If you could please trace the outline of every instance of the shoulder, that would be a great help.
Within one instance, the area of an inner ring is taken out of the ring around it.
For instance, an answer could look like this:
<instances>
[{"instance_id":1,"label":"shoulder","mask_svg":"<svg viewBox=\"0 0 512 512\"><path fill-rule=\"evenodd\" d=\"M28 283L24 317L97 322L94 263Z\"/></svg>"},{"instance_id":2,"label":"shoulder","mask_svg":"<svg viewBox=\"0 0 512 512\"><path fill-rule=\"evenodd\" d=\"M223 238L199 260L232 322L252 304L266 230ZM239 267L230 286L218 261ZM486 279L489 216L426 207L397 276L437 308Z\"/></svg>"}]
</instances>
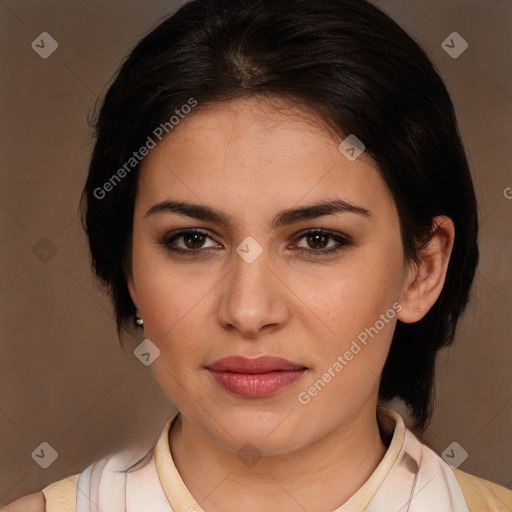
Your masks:
<instances>
[{"instance_id":1,"label":"shoulder","mask_svg":"<svg viewBox=\"0 0 512 512\"><path fill-rule=\"evenodd\" d=\"M77 490L77 486L79 474L76 474L51 484L44 488L42 492L44 493L46 501L46 512L75 512L76 506Z\"/></svg>"},{"instance_id":2,"label":"shoulder","mask_svg":"<svg viewBox=\"0 0 512 512\"><path fill-rule=\"evenodd\" d=\"M77 485L79 474L76 474L46 486L42 491L28 495L11 503L4 508L0 508L0 512L76 512L76 507Z\"/></svg>"},{"instance_id":3,"label":"shoulder","mask_svg":"<svg viewBox=\"0 0 512 512\"><path fill-rule=\"evenodd\" d=\"M470 512L510 512L512 509L512 490L506 488L497 484L464 472L458 469L452 468L468 505Z\"/></svg>"},{"instance_id":4,"label":"shoulder","mask_svg":"<svg viewBox=\"0 0 512 512\"><path fill-rule=\"evenodd\" d=\"M23 497L7 505L0 506L0 512L76 512L78 500L78 483L81 476L81 490L94 488L96 493L100 483L104 483L106 494L111 497L111 489L120 490L126 479L126 473L130 472L135 478L135 470L144 466L152 457L154 453L154 445L148 451L146 447L131 448L113 453L92 463L81 472L50 484L38 492ZM81 491L80 495L82 499L87 499L87 495ZM124 491L118 499L125 499Z\"/></svg>"},{"instance_id":5,"label":"shoulder","mask_svg":"<svg viewBox=\"0 0 512 512\"><path fill-rule=\"evenodd\" d=\"M13 502L8 505L0 507L0 512L46 512L46 504L44 495L42 491L25 496Z\"/></svg>"}]
</instances>

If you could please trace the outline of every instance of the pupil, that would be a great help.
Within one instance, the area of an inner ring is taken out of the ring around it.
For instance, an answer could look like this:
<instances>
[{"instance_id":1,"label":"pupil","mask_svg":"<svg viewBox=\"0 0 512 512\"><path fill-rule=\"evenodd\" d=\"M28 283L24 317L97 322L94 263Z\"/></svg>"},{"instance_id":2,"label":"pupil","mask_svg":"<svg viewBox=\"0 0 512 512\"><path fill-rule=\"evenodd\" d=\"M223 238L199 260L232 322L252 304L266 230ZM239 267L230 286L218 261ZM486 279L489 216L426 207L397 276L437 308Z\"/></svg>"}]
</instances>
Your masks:
<instances>
[{"instance_id":1,"label":"pupil","mask_svg":"<svg viewBox=\"0 0 512 512\"><path fill-rule=\"evenodd\" d=\"M203 242L203 238L204 238L201 234L195 233L186 236L185 239L186 245L190 248L200 248ZM194 241L190 244L186 242L194 239L195 238L196 239L194 243Z\"/></svg>"},{"instance_id":2,"label":"pupil","mask_svg":"<svg viewBox=\"0 0 512 512\"><path fill-rule=\"evenodd\" d=\"M322 244L326 244L325 243L327 237L325 235L319 234L313 234L308 237L309 239L309 241L313 241L312 244L314 245L318 243ZM322 247L320 248L322 248L326 245L322 245ZM318 248L320 247L316 247L314 248Z\"/></svg>"}]
</instances>

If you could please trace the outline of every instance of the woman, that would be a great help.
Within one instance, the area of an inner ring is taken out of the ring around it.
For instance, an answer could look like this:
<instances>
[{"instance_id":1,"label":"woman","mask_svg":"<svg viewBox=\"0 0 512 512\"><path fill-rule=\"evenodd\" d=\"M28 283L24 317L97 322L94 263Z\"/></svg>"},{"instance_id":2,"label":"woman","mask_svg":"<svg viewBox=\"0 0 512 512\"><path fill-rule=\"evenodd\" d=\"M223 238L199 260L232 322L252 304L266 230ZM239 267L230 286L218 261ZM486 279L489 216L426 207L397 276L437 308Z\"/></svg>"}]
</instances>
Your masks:
<instances>
[{"instance_id":1,"label":"woman","mask_svg":"<svg viewBox=\"0 0 512 512\"><path fill-rule=\"evenodd\" d=\"M395 22L366 1L342 0L193 0L151 32L133 50L108 91L97 120L97 136L82 204L94 272L108 287L115 307L119 334L135 320L147 339L135 351L151 366L157 381L178 410L166 425L154 449L145 454L126 451L98 460L81 472L10 505L6 510L195 512L246 511L501 511L512 510L512 491L453 468L414 436L397 413L377 405L381 401L400 398L409 408L420 433L430 419L436 353L453 342L457 322L466 305L478 260L476 201L470 174L447 89L422 50Z\"/></svg>"}]
</instances>

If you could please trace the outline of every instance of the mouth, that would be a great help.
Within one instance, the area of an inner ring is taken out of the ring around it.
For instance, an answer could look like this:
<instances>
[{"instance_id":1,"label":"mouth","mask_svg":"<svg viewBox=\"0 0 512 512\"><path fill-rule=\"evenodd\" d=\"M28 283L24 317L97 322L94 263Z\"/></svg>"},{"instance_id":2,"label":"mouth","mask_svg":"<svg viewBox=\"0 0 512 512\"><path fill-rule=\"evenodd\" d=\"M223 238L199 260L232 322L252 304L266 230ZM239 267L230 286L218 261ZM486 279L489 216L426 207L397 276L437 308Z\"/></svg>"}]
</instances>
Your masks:
<instances>
[{"instance_id":1,"label":"mouth","mask_svg":"<svg viewBox=\"0 0 512 512\"><path fill-rule=\"evenodd\" d=\"M279 357L263 356L256 358L248 358L240 356L233 356L221 359L211 364L207 368L217 384L224 389L236 395L248 398L258 398L272 395L280 390L290 386L299 380L309 368Z\"/></svg>"}]
</instances>

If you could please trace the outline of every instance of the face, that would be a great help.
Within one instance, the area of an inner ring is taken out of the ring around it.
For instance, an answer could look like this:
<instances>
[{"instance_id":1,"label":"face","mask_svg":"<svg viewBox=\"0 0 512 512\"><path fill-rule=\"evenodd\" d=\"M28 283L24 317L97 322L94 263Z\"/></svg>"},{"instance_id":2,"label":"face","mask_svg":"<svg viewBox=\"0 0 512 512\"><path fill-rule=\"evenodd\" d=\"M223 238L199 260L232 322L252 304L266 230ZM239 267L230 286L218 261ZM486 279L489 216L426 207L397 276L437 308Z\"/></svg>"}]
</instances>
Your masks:
<instances>
[{"instance_id":1,"label":"face","mask_svg":"<svg viewBox=\"0 0 512 512\"><path fill-rule=\"evenodd\" d=\"M240 99L191 112L145 159L140 172L134 216L131 276L127 277L130 292L144 322L144 334L161 350L151 367L162 389L187 419L226 447L236 450L250 441L264 454L285 453L309 445L337 429L365 408L375 412L379 379L389 348L407 275L401 241L398 214L392 197L372 160L364 153L352 162L337 147L343 139L334 137L305 108L259 99ZM222 368L215 372L214 362L232 355L252 359L268 355L288 360L296 368L255 367L256 374Z\"/></svg>"}]
</instances>

